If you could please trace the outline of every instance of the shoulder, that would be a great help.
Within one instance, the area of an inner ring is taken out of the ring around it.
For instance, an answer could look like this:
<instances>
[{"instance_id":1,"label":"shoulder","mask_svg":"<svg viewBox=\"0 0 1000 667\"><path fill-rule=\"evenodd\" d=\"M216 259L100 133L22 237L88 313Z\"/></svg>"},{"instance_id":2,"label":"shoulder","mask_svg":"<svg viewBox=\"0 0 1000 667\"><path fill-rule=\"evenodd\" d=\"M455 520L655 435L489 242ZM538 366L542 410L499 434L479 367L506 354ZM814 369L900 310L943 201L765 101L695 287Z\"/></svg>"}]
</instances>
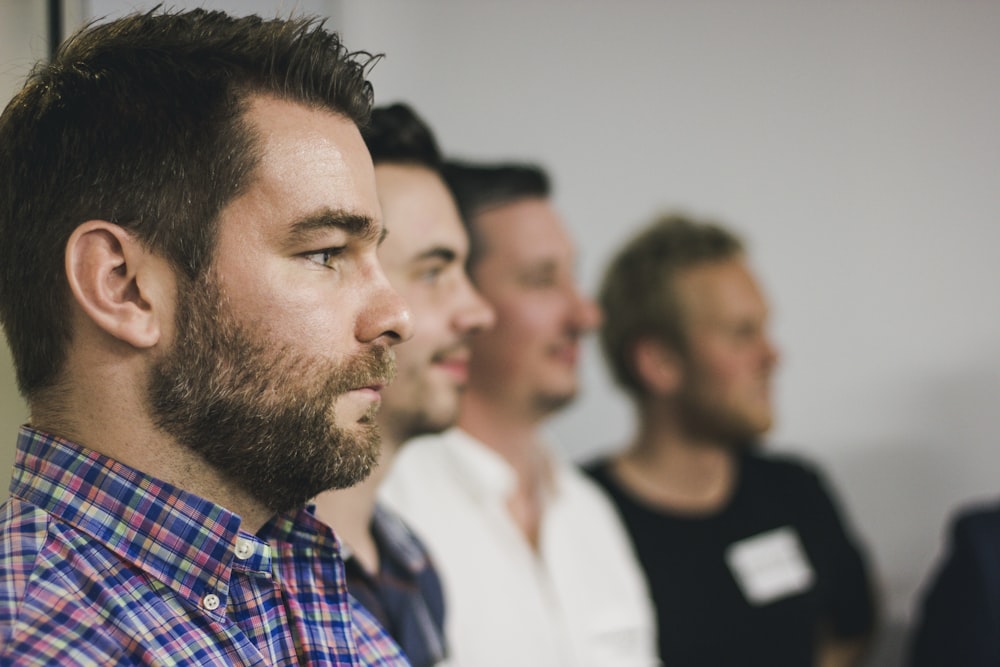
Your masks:
<instances>
[{"instance_id":1,"label":"shoulder","mask_svg":"<svg viewBox=\"0 0 1000 667\"><path fill-rule=\"evenodd\" d=\"M982 555L986 561L1000 563L1000 505L989 506L979 505L966 508L957 513L951 521L950 533L954 549L967 549Z\"/></svg>"},{"instance_id":2,"label":"shoulder","mask_svg":"<svg viewBox=\"0 0 1000 667\"><path fill-rule=\"evenodd\" d=\"M949 664L994 665L1000 657L1000 643L997 639L996 628L1000 618L1000 506L973 506L961 510L950 522L950 542L942 558L925 584L910 648L910 657L914 666Z\"/></svg>"},{"instance_id":3,"label":"shoulder","mask_svg":"<svg viewBox=\"0 0 1000 667\"><path fill-rule=\"evenodd\" d=\"M558 504L561 509L561 514L565 515L579 523L586 524L588 533L606 536L615 541L625 539L625 531L618 511L607 491L575 465L560 461L555 463L556 480L558 491Z\"/></svg>"},{"instance_id":4,"label":"shoulder","mask_svg":"<svg viewBox=\"0 0 1000 667\"><path fill-rule=\"evenodd\" d=\"M0 510L0 645L16 656L25 651L51 659L52 664L58 664L66 658L67 642L80 628L79 620L92 617L96 610L87 601L102 584L108 566L98 549L92 548L87 537L51 519L47 513L23 501L9 499ZM96 664L113 664L118 646L95 627L88 625L87 659ZM1 664L10 656L0 651Z\"/></svg>"},{"instance_id":5,"label":"shoulder","mask_svg":"<svg viewBox=\"0 0 1000 667\"><path fill-rule=\"evenodd\" d=\"M826 497L828 485L823 474L817 465L798 455L787 453L773 453L747 452L741 456L741 474L745 476L747 484L751 484L758 489L768 489L781 495L820 494Z\"/></svg>"},{"instance_id":6,"label":"shoulder","mask_svg":"<svg viewBox=\"0 0 1000 667\"><path fill-rule=\"evenodd\" d=\"M16 618L38 558L45 548L48 537L48 529L49 517L46 513L27 503L11 498L0 507L0 625L5 626Z\"/></svg>"},{"instance_id":7,"label":"shoulder","mask_svg":"<svg viewBox=\"0 0 1000 667\"><path fill-rule=\"evenodd\" d=\"M440 490L442 479L448 477L447 470L445 445L440 436L427 436L414 439L405 443L393 461L389 470L379 488L379 496L398 512L400 504L425 501L429 498L428 489L433 488Z\"/></svg>"},{"instance_id":8,"label":"shoulder","mask_svg":"<svg viewBox=\"0 0 1000 667\"><path fill-rule=\"evenodd\" d=\"M560 488L560 492L573 502L597 505L603 507L610 507L606 493L602 490L597 481L586 471L573 464L558 459L553 465L556 475L557 484Z\"/></svg>"},{"instance_id":9,"label":"shoulder","mask_svg":"<svg viewBox=\"0 0 1000 667\"><path fill-rule=\"evenodd\" d=\"M398 513L389 508L382 502L376 502L373 518L373 530L379 545L379 549L388 552L395 559L404 563L410 570L415 572L427 566L427 551L424 545L414 532Z\"/></svg>"},{"instance_id":10,"label":"shoulder","mask_svg":"<svg viewBox=\"0 0 1000 667\"><path fill-rule=\"evenodd\" d=\"M783 453L779 454L763 454L753 452L742 455L742 480L738 493L743 500L763 503L774 508L780 508L782 514L793 518L801 530L816 534L837 535L850 533L841 500L835 489L818 466L797 455Z\"/></svg>"},{"instance_id":11,"label":"shoulder","mask_svg":"<svg viewBox=\"0 0 1000 667\"><path fill-rule=\"evenodd\" d=\"M438 462L447 456L447 446L448 433L417 437L406 442L400 449L392 464L391 477L407 475L437 466Z\"/></svg>"},{"instance_id":12,"label":"shoulder","mask_svg":"<svg viewBox=\"0 0 1000 667\"><path fill-rule=\"evenodd\" d=\"M364 659L364 664L376 667L400 667L407 664L398 645L366 608L351 595L347 595L350 612L352 634L360 654Z\"/></svg>"},{"instance_id":13,"label":"shoulder","mask_svg":"<svg viewBox=\"0 0 1000 667\"><path fill-rule=\"evenodd\" d=\"M988 536L1000 538L1000 504L970 506L956 514L952 522L954 531L973 536Z\"/></svg>"},{"instance_id":14,"label":"shoulder","mask_svg":"<svg viewBox=\"0 0 1000 667\"><path fill-rule=\"evenodd\" d=\"M786 452L775 453L752 451L744 454L742 459L744 467L756 474L762 475L777 480L793 480L815 479L819 475L817 466L806 458L799 455Z\"/></svg>"}]
</instances>

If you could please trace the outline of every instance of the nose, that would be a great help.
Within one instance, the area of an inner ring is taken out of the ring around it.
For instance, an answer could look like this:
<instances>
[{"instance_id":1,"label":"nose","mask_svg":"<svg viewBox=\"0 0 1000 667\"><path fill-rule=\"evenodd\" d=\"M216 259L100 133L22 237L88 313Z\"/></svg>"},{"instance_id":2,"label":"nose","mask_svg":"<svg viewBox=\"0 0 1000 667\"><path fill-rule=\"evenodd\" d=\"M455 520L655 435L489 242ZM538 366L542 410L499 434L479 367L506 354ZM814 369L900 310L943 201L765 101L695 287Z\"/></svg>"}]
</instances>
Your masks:
<instances>
[{"instance_id":1,"label":"nose","mask_svg":"<svg viewBox=\"0 0 1000 667\"><path fill-rule=\"evenodd\" d=\"M764 335L763 342L763 350L764 364L769 370L775 368L779 363L781 354L774 342L770 337Z\"/></svg>"},{"instance_id":2,"label":"nose","mask_svg":"<svg viewBox=\"0 0 1000 667\"><path fill-rule=\"evenodd\" d=\"M573 315L576 328L581 332L587 332L592 331L601 325L603 318L603 314L599 306L595 300L578 289L574 287L574 304Z\"/></svg>"},{"instance_id":3,"label":"nose","mask_svg":"<svg viewBox=\"0 0 1000 667\"><path fill-rule=\"evenodd\" d=\"M363 296L365 300L362 313L358 320L356 334L359 341L370 343L383 339L389 345L395 345L411 338L414 331L413 317L408 305L390 284L379 267L372 275L371 290Z\"/></svg>"},{"instance_id":4,"label":"nose","mask_svg":"<svg viewBox=\"0 0 1000 667\"><path fill-rule=\"evenodd\" d=\"M470 335L493 328L496 320L495 312L492 306L474 287L466 277L461 287L462 299L461 307L457 310L454 320L454 326L461 335Z\"/></svg>"}]
</instances>

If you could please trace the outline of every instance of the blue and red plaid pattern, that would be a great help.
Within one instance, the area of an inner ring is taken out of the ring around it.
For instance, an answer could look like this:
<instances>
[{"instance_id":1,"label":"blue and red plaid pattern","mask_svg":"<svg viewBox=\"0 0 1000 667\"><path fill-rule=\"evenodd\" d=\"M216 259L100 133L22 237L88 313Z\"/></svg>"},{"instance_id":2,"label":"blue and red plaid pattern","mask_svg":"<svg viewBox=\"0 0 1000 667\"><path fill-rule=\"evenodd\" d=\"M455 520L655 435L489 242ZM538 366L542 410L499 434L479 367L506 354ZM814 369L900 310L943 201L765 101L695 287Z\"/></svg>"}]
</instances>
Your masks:
<instances>
[{"instance_id":1,"label":"blue and red plaid pattern","mask_svg":"<svg viewBox=\"0 0 1000 667\"><path fill-rule=\"evenodd\" d=\"M397 666L407 664L386 634L348 598L339 549L331 532L310 530L315 520L301 511L303 523L274 544L241 531L239 517L212 503L65 440L25 427L20 434L9 499L0 507L0 665L252 665Z\"/></svg>"},{"instance_id":2,"label":"blue and red plaid pattern","mask_svg":"<svg viewBox=\"0 0 1000 667\"><path fill-rule=\"evenodd\" d=\"M312 515L311 508L294 514L279 515L266 524L257 534L269 542L274 550L276 570L282 578L294 609L293 618L302 624L300 632L311 639L306 642L306 659L313 660L313 653L322 654L328 651L331 637L338 643L335 649L342 651L348 648L357 654L361 664L373 667L409 667L409 663L395 642L372 615L348 593L344 563L341 557L339 544L330 528Z\"/></svg>"}]
</instances>

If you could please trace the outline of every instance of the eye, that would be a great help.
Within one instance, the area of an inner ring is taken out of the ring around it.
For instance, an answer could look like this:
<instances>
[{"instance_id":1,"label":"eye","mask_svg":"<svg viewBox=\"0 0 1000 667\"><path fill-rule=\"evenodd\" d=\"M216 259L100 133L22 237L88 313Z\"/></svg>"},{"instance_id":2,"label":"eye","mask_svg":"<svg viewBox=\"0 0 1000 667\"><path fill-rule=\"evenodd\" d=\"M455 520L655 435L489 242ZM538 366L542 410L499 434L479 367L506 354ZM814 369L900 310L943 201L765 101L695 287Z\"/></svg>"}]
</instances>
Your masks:
<instances>
[{"instance_id":1,"label":"eye","mask_svg":"<svg viewBox=\"0 0 1000 667\"><path fill-rule=\"evenodd\" d=\"M558 277L554 272L546 271L528 273L522 276L522 284L528 287L537 288L549 288L555 286L558 282Z\"/></svg>"},{"instance_id":2,"label":"eye","mask_svg":"<svg viewBox=\"0 0 1000 667\"><path fill-rule=\"evenodd\" d=\"M760 328L754 324L750 323L746 323L738 326L732 330L735 338L741 341L751 341L757 338L760 332Z\"/></svg>"},{"instance_id":3,"label":"eye","mask_svg":"<svg viewBox=\"0 0 1000 667\"><path fill-rule=\"evenodd\" d=\"M438 264L429 266L422 270L418 275L418 279L423 282L431 284L436 283L441 277L445 270L445 266L441 264Z\"/></svg>"},{"instance_id":4,"label":"eye","mask_svg":"<svg viewBox=\"0 0 1000 667\"><path fill-rule=\"evenodd\" d=\"M334 260L338 257L346 250L345 246L327 248L317 251L306 253L301 256L311 262L333 269Z\"/></svg>"},{"instance_id":5,"label":"eye","mask_svg":"<svg viewBox=\"0 0 1000 667\"><path fill-rule=\"evenodd\" d=\"M426 257L421 259L412 265L410 276L413 281L433 286L440 282L450 267L457 265L451 256L443 257L435 255L431 257Z\"/></svg>"}]
</instances>

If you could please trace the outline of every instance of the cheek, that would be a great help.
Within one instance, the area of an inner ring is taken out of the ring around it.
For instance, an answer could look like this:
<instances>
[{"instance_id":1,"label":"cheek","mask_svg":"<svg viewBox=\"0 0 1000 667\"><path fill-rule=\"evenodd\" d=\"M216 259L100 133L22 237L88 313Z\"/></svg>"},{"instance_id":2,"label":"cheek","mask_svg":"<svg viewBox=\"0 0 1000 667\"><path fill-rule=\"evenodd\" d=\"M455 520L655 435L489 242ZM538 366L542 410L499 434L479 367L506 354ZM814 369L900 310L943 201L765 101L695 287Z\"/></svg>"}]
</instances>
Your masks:
<instances>
[{"instance_id":1,"label":"cheek","mask_svg":"<svg viewBox=\"0 0 1000 667\"><path fill-rule=\"evenodd\" d=\"M720 346L714 348L709 346L701 350L700 361L695 368L696 375L700 380L699 384L707 391L711 393L724 394L738 388L742 383L743 378L746 377L745 366L737 355Z\"/></svg>"},{"instance_id":2,"label":"cheek","mask_svg":"<svg viewBox=\"0 0 1000 667\"><path fill-rule=\"evenodd\" d=\"M516 303L495 303L496 321L494 332L499 337L518 340L528 343L534 341L539 341L540 337L558 328L560 313L559 304L540 299L530 299L522 296L522 300Z\"/></svg>"},{"instance_id":3,"label":"cheek","mask_svg":"<svg viewBox=\"0 0 1000 667\"><path fill-rule=\"evenodd\" d=\"M440 335L436 335L429 327L433 327L433 322L424 319L415 321L414 333L412 338L394 347L398 374L402 374L406 369L417 368L423 368L429 361L438 348L443 347L444 341Z\"/></svg>"},{"instance_id":4,"label":"cheek","mask_svg":"<svg viewBox=\"0 0 1000 667\"><path fill-rule=\"evenodd\" d=\"M297 353L334 359L338 359L352 353L354 349L355 329L359 312L355 304L349 301L337 301L330 297L324 298L318 293L309 294L300 292L299 298L293 301L280 298L271 298L258 305L257 315L268 329L275 340L288 344L289 348Z\"/></svg>"},{"instance_id":5,"label":"cheek","mask_svg":"<svg viewBox=\"0 0 1000 667\"><path fill-rule=\"evenodd\" d=\"M759 365L755 363L752 355L732 355L717 367L717 372L724 387L732 393L744 394L749 392L754 393L758 390L760 375L758 371Z\"/></svg>"}]
</instances>

